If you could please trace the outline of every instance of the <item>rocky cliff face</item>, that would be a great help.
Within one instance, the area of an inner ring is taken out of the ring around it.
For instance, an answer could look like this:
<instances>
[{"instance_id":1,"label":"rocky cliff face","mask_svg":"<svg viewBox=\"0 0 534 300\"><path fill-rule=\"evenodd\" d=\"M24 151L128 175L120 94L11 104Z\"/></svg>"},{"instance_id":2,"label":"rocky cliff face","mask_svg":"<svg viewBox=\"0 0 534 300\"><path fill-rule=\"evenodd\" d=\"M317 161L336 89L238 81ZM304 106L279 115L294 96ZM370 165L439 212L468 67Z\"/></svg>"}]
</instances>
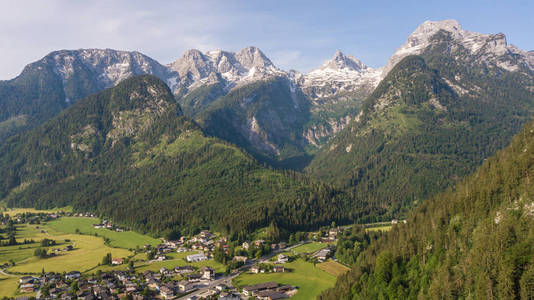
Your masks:
<instances>
[{"instance_id":1,"label":"rocky cliff face","mask_svg":"<svg viewBox=\"0 0 534 300\"><path fill-rule=\"evenodd\" d=\"M388 61L384 68L383 77L401 60L405 57L411 55L417 55L422 53L437 41L433 38L437 33L441 31L445 32L451 36L450 50L453 51L459 47L463 48L467 51L462 54L479 63L483 63L493 65L508 71L512 71L527 70L534 71L534 66L531 53L522 50L512 45L507 44L506 37L503 33L493 34L484 34L461 29L461 25L455 20L445 20L443 21L426 21L421 25L409 36L407 40L393 55Z\"/></svg>"}]
</instances>

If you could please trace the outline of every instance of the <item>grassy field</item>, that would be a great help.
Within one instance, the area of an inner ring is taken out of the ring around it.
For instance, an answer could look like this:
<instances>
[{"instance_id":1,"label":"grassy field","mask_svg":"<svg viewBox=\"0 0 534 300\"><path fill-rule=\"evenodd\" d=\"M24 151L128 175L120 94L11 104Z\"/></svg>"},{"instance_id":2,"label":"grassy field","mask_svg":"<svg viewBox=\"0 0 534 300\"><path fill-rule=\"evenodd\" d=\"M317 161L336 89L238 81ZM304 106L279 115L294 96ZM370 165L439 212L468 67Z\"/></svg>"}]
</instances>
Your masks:
<instances>
[{"instance_id":1,"label":"grassy field","mask_svg":"<svg viewBox=\"0 0 534 300\"><path fill-rule=\"evenodd\" d=\"M74 270L83 271L94 267L99 264L107 253L112 253L112 257L126 257L133 254L126 249L112 248L105 245L103 239L98 237L73 234L67 234L58 236L51 236L51 238L60 240L69 239L74 246L74 251L62 252L57 256L43 259L32 257L22 263L8 269L9 272L30 273L38 273L43 269L48 272L66 272Z\"/></svg>"},{"instance_id":2,"label":"grassy field","mask_svg":"<svg viewBox=\"0 0 534 300\"><path fill-rule=\"evenodd\" d=\"M328 261L321 263L317 264L317 268L318 267L322 270L336 277L349 271L351 269L350 268L346 266L332 260L328 260Z\"/></svg>"},{"instance_id":3,"label":"grassy field","mask_svg":"<svg viewBox=\"0 0 534 300\"><path fill-rule=\"evenodd\" d=\"M365 229L367 232L372 231L388 231L390 230L392 226L390 225L384 225L382 226L370 227Z\"/></svg>"},{"instance_id":4,"label":"grassy field","mask_svg":"<svg viewBox=\"0 0 534 300\"><path fill-rule=\"evenodd\" d=\"M285 264L286 268L290 269L290 272L280 273L252 274L243 274L239 276L234 280L234 284L240 287L269 281L273 281L282 284L286 284L295 286L299 289L296 295L290 299L296 300L303 299L314 299L324 290L335 285L336 277L301 259Z\"/></svg>"},{"instance_id":5,"label":"grassy field","mask_svg":"<svg viewBox=\"0 0 534 300\"><path fill-rule=\"evenodd\" d=\"M96 233L100 236L108 238L112 247L118 247L128 249L134 249L136 246L143 247L146 243L154 246L160 243L160 240L132 231L118 232L105 229L95 229L92 225L100 222L99 218L79 217L63 217L48 223L49 227L59 232L71 233L75 233L77 228L82 234L88 234L93 235Z\"/></svg>"},{"instance_id":6,"label":"grassy field","mask_svg":"<svg viewBox=\"0 0 534 300\"><path fill-rule=\"evenodd\" d=\"M298 254L305 253L312 253L324 248L325 248L329 245L328 244L317 242L311 242L292 249L292 252L294 252Z\"/></svg>"},{"instance_id":7,"label":"grassy field","mask_svg":"<svg viewBox=\"0 0 534 300\"><path fill-rule=\"evenodd\" d=\"M0 298L3 297L15 297L17 290L19 277L9 277L1 275L0 276Z\"/></svg>"},{"instance_id":8,"label":"grassy field","mask_svg":"<svg viewBox=\"0 0 534 300\"><path fill-rule=\"evenodd\" d=\"M5 214L7 214L11 216L21 213L29 212L32 213L53 213L61 211L66 212L70 212L72 211L72 207L68 206L66 207L58 208L47 210L39 210L31 208L5 208L5 211L0 211L1 212Z\"/></svg>"}]
</instances>

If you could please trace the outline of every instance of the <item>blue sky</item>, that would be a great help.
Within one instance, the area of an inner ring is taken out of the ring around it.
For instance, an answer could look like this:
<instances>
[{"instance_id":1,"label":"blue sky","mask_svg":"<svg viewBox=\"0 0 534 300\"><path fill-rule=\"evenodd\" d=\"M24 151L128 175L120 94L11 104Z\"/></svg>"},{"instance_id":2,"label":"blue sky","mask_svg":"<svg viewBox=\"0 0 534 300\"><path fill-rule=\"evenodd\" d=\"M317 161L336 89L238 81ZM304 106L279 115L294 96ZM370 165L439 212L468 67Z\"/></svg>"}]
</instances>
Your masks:
<instances>
[{"instance_id":1,"label":"blue sky","mask_svg":"<svg viewBox=\"0 0 534 300\"><path fill-rule=\"evenodd\" d=\"M278 66L284 69L294 69L305 72L318 66L333 55L337 49L355 56L370 66L377 67L384 65L387 59L406 39L417 26L426 20L456 19L464 29L485 33L505 32L509 42L525 50L534 50L534 1L303 1L235 1L231 0L209 1L127 1L102 1L31 0L27 1L0 1L0 79L8 79L17 75L25 65L42 57L51 51L59 49L96 48L110 48L122 50L136 50L148 55L162 63L168 63L177 59L186 49L195 48L205 51L216 49L235 51L250 45L258 46Z\"/></svg>"}]
</instances>

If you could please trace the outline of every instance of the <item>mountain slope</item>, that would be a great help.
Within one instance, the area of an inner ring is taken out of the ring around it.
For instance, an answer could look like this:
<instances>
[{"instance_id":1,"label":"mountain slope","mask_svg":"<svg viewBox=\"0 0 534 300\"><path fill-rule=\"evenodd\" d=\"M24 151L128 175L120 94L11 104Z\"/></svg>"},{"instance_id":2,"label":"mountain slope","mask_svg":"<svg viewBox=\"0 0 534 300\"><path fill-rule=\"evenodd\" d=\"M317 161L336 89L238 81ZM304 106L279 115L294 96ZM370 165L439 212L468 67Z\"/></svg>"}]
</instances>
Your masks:
<instances>
[{"instance_id":1,"label":"mountain slope","mask_svg":"<svg viewBox=\"0 0 534 300\"><path fill-rule=\"evenodd\" d=\"M163 79L169 76L169 71L163 66L148 57L137 52L115 51L117 50L84 49L80 50L64 50L52 52L40 60L28 65L18 77L8 81L0 81L0 143L9 136L41 124L54 116L80 99L84 98L90 94L115 85L122 80L133 75L144 74L153 74Z\"/></svg>"},{"instance_id":2,"label":"mountain slope","mask_svg":"<svg viewBox=\"0 0 534 300\"><path fill-rule=\"evenodd\" d=\"M474 56L447 31L439 30L429 38L429 43L418 56L409 56L397 63L366 101L357 119L341 132L314 158L307 170L312 176L334 182L352 192L356 202L365 201L383 208L389 217L395 216L415 201L428 198L474 170L486 158L505 146L534 112L534 75L517 59L518 71L511 72L498 66L496 62L490 59L481 61L479 56Z\"/></svg>"},{"instance_id":3,"label":"mountain slope","mask_svg":"<svg viewBox=\"0 0 534 300\"><path fill-rule=\"evenodd\" d=\"M423 202L404 224L395 225L387 234L353 257L356 262L352 272L340 277L334 289L324 292L320 299L529 299L534 297L532 286L534 279L534 189L530 179L534 169L534 122L529 122L507 147L489 159L471 176L459 183L454 190L449 190L428 201ZM351 249L355 244L341 244L337 247Z\"/></svg>"},{"instance_id":4,"label":"mountain slope","mask_svg":"<svg viewBox=\"0 0 534 300\"><path fill-rule=\"evenodd\" d=\"M324 185L309 184L298 178L262 167L240 149L214 138L206 137L195 123L184 116L167 86L154 76L139 76L124 80L115 87L93 95L77 103L43 125L25 134L15 136L0 147L0 196L8 205L28 206L40 208L67 205L73 205L76 210L93 210L122 224L153 233L164 233L173 230L191 230L208 227L232 233L268 225L273 220L282 227L298 229L328 223L333 218L341 219L349 217L340 213L343 202L337 200L336 192ZM250 212L243 216L243 210Z\"/></svg>"}]
</instances>

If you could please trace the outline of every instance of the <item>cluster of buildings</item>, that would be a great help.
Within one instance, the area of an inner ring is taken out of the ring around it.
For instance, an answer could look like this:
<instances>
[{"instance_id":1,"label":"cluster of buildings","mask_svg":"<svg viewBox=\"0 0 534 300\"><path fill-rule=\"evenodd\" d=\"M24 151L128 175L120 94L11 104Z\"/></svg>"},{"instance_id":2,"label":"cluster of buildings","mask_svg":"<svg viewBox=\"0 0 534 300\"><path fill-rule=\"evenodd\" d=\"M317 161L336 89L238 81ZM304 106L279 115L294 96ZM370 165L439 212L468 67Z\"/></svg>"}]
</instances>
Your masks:
<instances>
[{"instance_id":1,"label":"cluster of buildings","mask_svg":"<svg viewBox=\"0 0 534 300\"><path fill-rule=\"evenodd\" d=\"M275 282L266 282L258 284L243 287L242 291L244 296L249 297L254 297L260 300L272 300L288 298L294 295L297 291L296 287L288 285L280 285Z\"/></svg>"},{"instance_id":2,"label":"cluster of buildings","mask_svg":"<svg viewBox=\"0 0 534 300\"><path fill-rule=\"evenodd\" d=\"M190 266L183 266L168 270L163 268L158 272L147 271L137 274L133 272L117 271L102 273L99 277L93 276L82 276L80 272L74 271L64 274L46 273L39 277L31 276L24 276L19 279L19 289L21 293L30 293L37 292L36 299L121 299L130 295L134 299L147 299L155 297L166 299L173 299L181 295L189 293L199 288L207 286L215 277L215 272L212 268L207 267L197 270ZM183 275L183 281L168 280L178 274ZM219 292L227 289L220 288Z\"/></svg>"},{"instance_id":3,"label":"cluster of buildings","mask_svg":"<svg viewBox=\"0 0 534 300\"><path fill-rule=\"evenodd\" d=\"M94 224L93 225L94 228L97 229L105 229L121 232L125 231L125 229L112 223L111 221L107 220L103 220L102 223Z\"/></svg>"}]
</instances>

